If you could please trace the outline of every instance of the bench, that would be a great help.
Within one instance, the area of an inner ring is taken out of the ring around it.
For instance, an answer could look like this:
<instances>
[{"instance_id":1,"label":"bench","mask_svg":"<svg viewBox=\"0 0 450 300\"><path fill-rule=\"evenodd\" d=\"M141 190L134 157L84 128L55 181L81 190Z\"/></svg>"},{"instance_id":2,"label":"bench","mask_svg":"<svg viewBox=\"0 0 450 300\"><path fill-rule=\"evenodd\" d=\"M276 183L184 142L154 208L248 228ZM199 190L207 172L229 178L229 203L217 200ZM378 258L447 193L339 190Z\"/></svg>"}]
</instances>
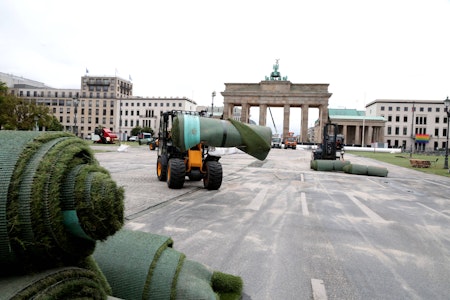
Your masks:
<instances>
[{"instance_id":1,"label":"bench","mask_svg":"<svg viewBox=\"0 0 450 300\"><path fill-rule=\"evenodd\" d=\"M412 167L423 168L429 168L431 165L431 161L427 160L417 159L410 159L410 163Z\"/></svg>"}]
</instances>

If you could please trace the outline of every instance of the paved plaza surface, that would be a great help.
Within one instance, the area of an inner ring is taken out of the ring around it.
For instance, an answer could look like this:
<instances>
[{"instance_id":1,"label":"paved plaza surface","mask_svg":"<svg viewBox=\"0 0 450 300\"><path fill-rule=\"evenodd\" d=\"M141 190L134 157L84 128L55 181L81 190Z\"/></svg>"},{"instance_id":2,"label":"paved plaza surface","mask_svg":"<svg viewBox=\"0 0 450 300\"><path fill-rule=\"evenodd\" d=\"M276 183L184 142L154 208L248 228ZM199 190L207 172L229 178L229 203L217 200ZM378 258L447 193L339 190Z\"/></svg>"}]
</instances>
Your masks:
<instances>
[{"instance_id":1,"label":"paved plaza surface","mask_svg":"<svg viewBox=\"0 0 450 300\"><path fill-rule=\"evenodd\" d=\"M156 174L157 151L150 151L147 146L132 146L123 152L117 152L118 146L93 145L96 157L102 166L109 170L114 180L125 189L125 227L173 237L175 249L186 254L187 258L197 261L223 272L241 276L244 281L244 299L450 299L450 179L390 165L346 153L345 159L355 163L389 168L388 177L374 177L348 174L340 172L321 172L310 169L311 152L307 150L272 149L265 161L259 161L246 154L225 155L221 159L224 176L221 188L216 191L204 190L202 182L186 180L185 187L179 190L169 189L166 183L158 181Z\"/></svg>"}]
</instances>

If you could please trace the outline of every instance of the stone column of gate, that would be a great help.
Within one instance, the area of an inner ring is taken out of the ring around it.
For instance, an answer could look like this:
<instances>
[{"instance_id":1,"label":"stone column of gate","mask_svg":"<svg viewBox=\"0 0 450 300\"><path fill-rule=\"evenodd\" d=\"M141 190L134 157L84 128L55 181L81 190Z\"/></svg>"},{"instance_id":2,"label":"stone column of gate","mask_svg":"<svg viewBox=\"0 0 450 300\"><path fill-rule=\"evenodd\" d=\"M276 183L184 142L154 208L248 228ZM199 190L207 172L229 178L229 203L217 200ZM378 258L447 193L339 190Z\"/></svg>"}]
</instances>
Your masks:
<instances>
[{"instance_id":1,"label":"stone column of gate","mask_svg":"<svg viewBox=\"0 0 450 300\"><path fill-rule=\"evenodd\" d=\"M227 120L228 119L233 117L233 106L232 104L224 103L223 115L223 119Z\"/></svg>"},{"instance_id":2,"label":"stone column of gate","mask_svg":"<svg viewBox=\"0 0 450 300\"><path fill-rule=\"evenodd\" d=\"M320 105L319 110L320 125L319 128L319 135L321 138L322 141L323 134L323 130L325 125L328 121L328 107L324 105Z\"/></svg>"},{"instance_id":3,"label":"stone column of gate","mask_svg":"<svg viewBox=\"0 0 450 300\"><path fill-rule=\"evenodd\" d=\"M301 142L307 142L308 132L308 114L309 106L310 105L305 104L301 105L302 116L301 121Z\"/></svg>"},{"instance_id":4,"label":"stone column of gate","mask_svg":"<svg viewBox=\"0 0 450 300\"><path fill-rule=\"evenodd\" d=\"M264 126L266 126L267 112L267 104L262 104L258 107L260 108L259 115L259 125Z\"/></svg>"},{"instance_id":5,"label":"stone column of gate","mask_svg":"<svg viewBox=\"0 0 450 300\"><path fill-rule=\"evenodd\" d=\"M348 137L347 130L347 124L345 124L343 125L343 129L342 133L344 136L344 144L345 144Z\"/></svg>"},{"instance_id":6,"label":"stone column of gate","mask_svg":"<svg viewBox=\"0 0 450 300\"><path fill-rule=\"evenodd\" d=\"M283 139L287 137L288 135L289 130L290 116L290 105L286 104L284 106L283 124Z\"/></svg>"},{"instance_id":7,"label":"stone column of gate","mask_svg":"<svg viewBox=\"0 0 450 300\"><path fill-rule=\"evenodd\" d=\"M250 107L248 103L242 103L241 116L241 120L239 120L243 123L249 123L249 111Z\"/></svg>"}]
</instances>

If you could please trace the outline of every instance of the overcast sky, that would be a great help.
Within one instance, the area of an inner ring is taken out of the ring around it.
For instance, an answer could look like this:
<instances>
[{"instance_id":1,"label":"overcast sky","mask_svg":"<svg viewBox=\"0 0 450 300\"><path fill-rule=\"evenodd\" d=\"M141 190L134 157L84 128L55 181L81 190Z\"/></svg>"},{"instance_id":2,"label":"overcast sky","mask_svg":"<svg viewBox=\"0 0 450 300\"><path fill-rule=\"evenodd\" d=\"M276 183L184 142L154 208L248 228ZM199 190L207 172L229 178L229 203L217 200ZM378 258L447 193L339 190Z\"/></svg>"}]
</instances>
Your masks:
<instances>
[{"instance_id":1,"label":"overcast sky","mask_svg":"<svg viewBox=\"0 0 450 300\"><path fill-rule=\"evenodd\" d=\"M450 0L284 0L270 1L230 0L224 1L204 0L142 1L88 0L1 0L0 5L0 71L39 81L56 88L80 88L80 79L88 69L90 75L117 75L126 79L132 78L135 96L184 96L192 99L200 105L211 105L211 93L216 90L215 105L222 106L224 83L258 83L271 73L275 59L279 59L279 71L293 83L328 83L332 95L329 107L362 109L365 103L378 99L444 100L450 93Z\"/></svg>"}]
</instances>

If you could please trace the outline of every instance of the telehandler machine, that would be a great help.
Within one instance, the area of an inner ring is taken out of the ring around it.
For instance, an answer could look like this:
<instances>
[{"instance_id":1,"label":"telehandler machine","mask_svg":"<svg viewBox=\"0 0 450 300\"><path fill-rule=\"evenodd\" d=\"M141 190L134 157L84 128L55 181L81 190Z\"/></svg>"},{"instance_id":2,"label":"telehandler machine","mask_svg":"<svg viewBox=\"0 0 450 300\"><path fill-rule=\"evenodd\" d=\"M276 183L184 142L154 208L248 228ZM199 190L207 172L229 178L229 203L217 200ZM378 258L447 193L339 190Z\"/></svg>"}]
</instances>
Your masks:
<instances>
[{"instance_id":1,"label":"telehandler machine","mask_svg":"<svg viewBox=\"0 0 450 300\"><path fill-rule=\"evenodd\" d=\"M157 176L160 181L167 181L168 187L174 189L180 189L184 185L186 176L192 181L199 181L203 179L204 187L209 190L216 190L220 188L223 174L219 156L213 156L208 153L209 147L201 142L186 150L181 150L173 144L171 129L175 117L180 114L198 115L194 112L182 111L168 111L166 112L161 112L160 129L158 139L159 142L157 164Z\"/></svg>"},{"instance_id":2,"label":"telehandler machine","mask_svg":"<svg viewBox=\"0 0 450 300\"><path fill-rule=\"evenodd\" d=\"M221 153L214 147L227 148L234 147L260 160L265 160L271 148L271 139L272 133L269 127L243 123L232 119L226 120L206 117L200 112L171 110L173 111L161 112L160 125L158 140L157 176L160 181L166 181L169 188L176 189L182 188L187 177L192 181L198 181L203 180L204 187L209 190L218 190L222 183L223 172L219 154L214 155L213 153Z\"/></svg>"}]
</instances>

